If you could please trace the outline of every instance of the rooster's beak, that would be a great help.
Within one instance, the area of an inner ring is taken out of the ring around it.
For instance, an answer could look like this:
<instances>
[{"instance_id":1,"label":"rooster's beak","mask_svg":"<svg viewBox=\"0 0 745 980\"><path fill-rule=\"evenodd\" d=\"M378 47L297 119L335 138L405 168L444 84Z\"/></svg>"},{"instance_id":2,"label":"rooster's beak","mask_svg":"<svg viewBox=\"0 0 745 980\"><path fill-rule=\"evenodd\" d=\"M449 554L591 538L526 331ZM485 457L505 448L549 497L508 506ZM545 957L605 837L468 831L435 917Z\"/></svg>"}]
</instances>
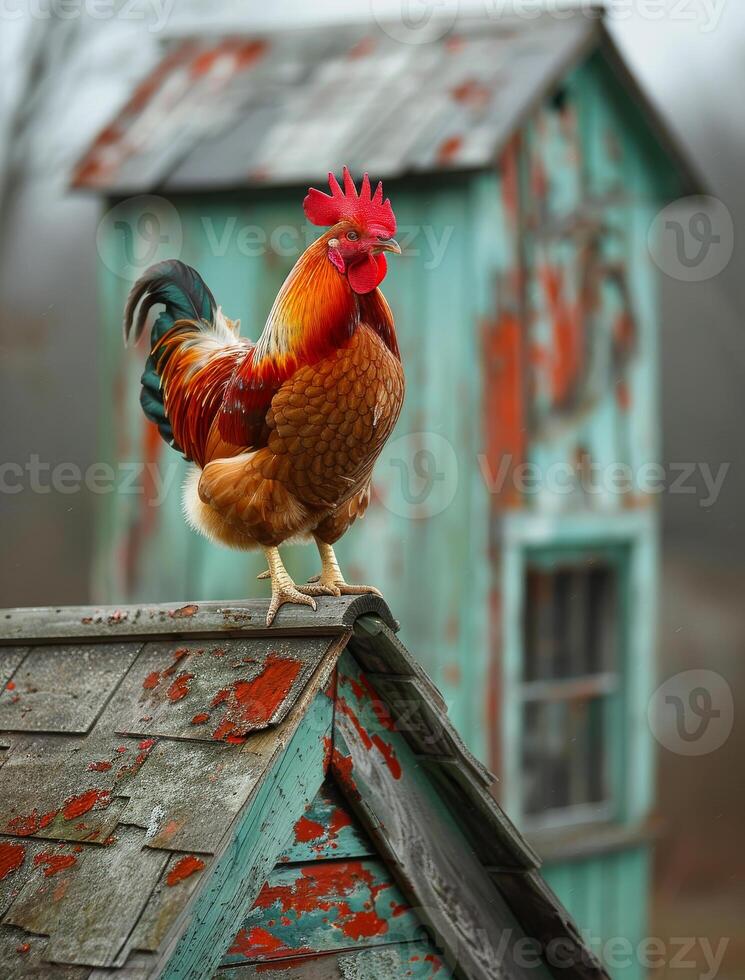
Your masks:
<instances>
[{"instance_id":1,"label":"rooster's beak","mask_svg":"<svg viewBox=\"0 0 745 980\"><path fill-rule=\"evenodd\" d=\"M401 247L395 239L391 238L391 239L381 241L376 245L375 252L391 252L401 254Z\"/></svg>"}]
</instances>

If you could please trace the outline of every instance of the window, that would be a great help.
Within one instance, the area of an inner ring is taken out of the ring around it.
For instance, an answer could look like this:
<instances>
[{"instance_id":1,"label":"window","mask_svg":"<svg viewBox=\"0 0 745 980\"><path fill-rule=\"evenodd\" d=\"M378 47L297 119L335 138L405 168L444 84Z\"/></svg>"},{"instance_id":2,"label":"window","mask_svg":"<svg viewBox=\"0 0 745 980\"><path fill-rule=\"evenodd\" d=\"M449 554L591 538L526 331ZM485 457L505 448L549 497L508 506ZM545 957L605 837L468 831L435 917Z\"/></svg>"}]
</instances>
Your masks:
<instances>
[{"instance_id":1,"label":"window","mask_svg":"<svg viewBox=\"0 0 745 980\"><path fill-rule=\"evenodd\" d=\"M522 736L520 778L521 807L525 824L539 825L605 819L613 816L618 747L612 737L621 694L621 660L620 563L615 558L596 554L569 558L538 553L526 556L522 632L522 673L519 688Z\"/></svg>"}]
</instances>

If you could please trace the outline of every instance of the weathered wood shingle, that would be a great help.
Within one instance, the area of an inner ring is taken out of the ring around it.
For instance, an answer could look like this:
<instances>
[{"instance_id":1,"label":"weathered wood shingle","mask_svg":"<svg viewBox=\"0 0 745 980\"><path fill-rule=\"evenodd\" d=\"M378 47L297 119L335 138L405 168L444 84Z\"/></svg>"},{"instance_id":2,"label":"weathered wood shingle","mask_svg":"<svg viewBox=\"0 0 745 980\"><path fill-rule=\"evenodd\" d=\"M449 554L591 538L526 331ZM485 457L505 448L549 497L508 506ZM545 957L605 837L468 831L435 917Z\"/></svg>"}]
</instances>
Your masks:
<instances>
[{"instance_id":1,"label":"weathered wood shingle","mask_svg":"<svg viewBox=\"0 0 745 980\"><path fill-rule=\"evenodd\" d=\"M0 612L0 668L6 679L0 702L0 830L0 977L62 980L200 980L250 977L275 967L300 977L457 977L526 980L552 975L548 962L526 972L513 952L520 937L534 937L542 950L559 936L582 957L563 979L600 980L604 971L583 947L572 922L537 874L538 860L490 795L492 777L467 749L449 721L442 696L392 632L396 625L382 600L369 596L320 601L318 611L283 609L272 630L265 627L266 603ZM317 793L332 772L342 796Z\"/></svg>"}]
</instances>

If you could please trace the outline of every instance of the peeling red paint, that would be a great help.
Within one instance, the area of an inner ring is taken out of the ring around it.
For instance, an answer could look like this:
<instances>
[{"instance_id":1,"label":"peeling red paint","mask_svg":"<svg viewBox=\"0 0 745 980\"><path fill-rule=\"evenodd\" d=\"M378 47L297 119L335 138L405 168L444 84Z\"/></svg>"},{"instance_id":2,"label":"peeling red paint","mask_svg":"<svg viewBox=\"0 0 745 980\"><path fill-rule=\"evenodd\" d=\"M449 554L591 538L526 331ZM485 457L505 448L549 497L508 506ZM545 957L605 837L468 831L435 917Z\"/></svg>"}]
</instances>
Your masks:
<instances>
[{"instance_id":1,"label":"peeling red paint","mask_svg":"<svg viewBox=\"0 0 745 980\"><path fill-rule=\"evenodd\" d=\"M373 745L372 739L364 728L353 710L342 696L338 696L336 706L338 711L348 717L357 732L360 739L365 749L369 751Z\"/></svg>"},{"instance_id":2,"label":"peeling red paint","mask_svg":"<svg viewBox=\"0 0 745 980\"><path fill-rule=\"evenodd\" d=\"M28 953L31 948L31 943L25 942L16 947L16 952L23 955Z\"/></svg>"},{"instance_id":3,"label":"peeling red paint","mask_svg":"<svg viewBox=\"0 0 745 980\"><path fill-rule=\"evenodd\" d=\"M352 46L347 54L350 59L355 59L367 56L375 50L376 46L375 40L372 37L368 36L361 39Z\"/></svg>"},{"instance_id":4,"label":"peeling red paint","mask_svg":"<svg viewBox=\"0 0 745 980\"><path fill-rule=\"evenodd\" d=\"M166 880L167 886L175 886L192 875L204 869L205 862L193 855L187 855L179 860L168 873Z\"/></svg>"},{"instance_id":5,"label":"peeling red paint","mask_svg":"<svg viewBox=\"0 0 745 980\"><path fill-rule=\"evenodd\" d=\"M370 700L370 705L380 725L391 732L396 730L395 722L386 705L365 674L361 674L359 683L351 676L346 679L353 691L358 701L364 701L366 694Z\"/></svg>"},{"instance_id":6,"label":"peeling red paint","mask_svg":"<svg viewBox=\"0 0 745 980\"><path fill-rule=\"evenodd\" d=\"M174 619L189 618L194 616L198 612L199 606L196 604L188 604L184 606L169 612L169 617Z\"/></svg>"},{"instance_id":7,"label":"peeling red paint","mask_svg":"<svg viewBox=\"0 0 745 980\"><path fill-rule=\"evenodd\" d=\"M142 685L144 690L152 690L158 686L161 676L159 671L152 671L145 679Z\"/></svg>"},{"instance_id":8,"label":"peeling red paint","mask_svg":"<svg viewBox=\"0 0 745 980\"><path fill-rule=\"evenodd\" d=\"M62 854L50 852L41 852L34 857L34 866L43 866L45 877L51 877L63 870L76 864L77 858L72 854Z\"/></svg>"},{"instance_id":9,"label":"peeling red paint","mask_svg":"<svg viewBox=\"0 0 745 980\"><path fill-rule=\"evenodd\" d=\"M209 713L204 712L196 715L191 719L191 725L201 725L207 722L210 717Z\"/></svg>"},{"instance_id":10,"label":"peeling red paint","mask_svg":"<svg viewBox=\"0 0 745 980\"><path fill-rule=\"evenodd\" d=\"M139 752L131 764L127 765L122 765L117 773L117 780L133 775L138 771L147 758L154 745L156 744L156 740L151 738L141 740L138 744Z\"/></svg>"},{"instance_id":11,"label":"peeling red paint","mask_svg":"<svg viewBox=\"0 0 745 980\"><path fill-rule=\"evenodd\" d=\"M337 709L350 719L364 747L368 752L375 746L383 757L389 770L395 779L400 779L402 771L393 747L382 739L377 733L371 736L365 729L357 716L343 697L337 696ZM387 722L386 727L393 727L393 723L384 705L378 701L379 708L385 712L384 716ZM375 694L374 690L370 687L371 691ZM375 704L373 700L373 710Z\"/></svg>"},{"instance_id":12,"label":"peeling red paint","mask_svg":"<svg viewBox=\"0 0 745 980\"><path fill-rule=\"evenodd\" d=\"M433 973L439 972L442 967L442 962L439 957L438 957L433 954L425 954L424 960L432 965L433 969Z\"/></svg>"},{"instance_id":13,"label":"peeling red paint","mask_svg":"<svg viewBox=\"0 0 745 980\"><path fill-rule=\"evenodd\" d=\"M74 796L65 801L62 808L62 815L65 820L72 820L82 816L97 806L104 808L109 805L111 798L110 791L93 788L77 796Z\"/></svg>"},{"instance_id":14,"label":"peeling red paint","mask_svg":"<svg viewBox=\"0 0 745 980\"><path fill-rule=\"evenodd\" d=\"M393 777L396 781L401 778L402 772L400 764L396 756L395 751L391 745L384 741L377 733L372 736L373 743L383 756L387 766Z\"/></svg>"},{"instance_id":15,"label":"peeling red paint","mask_svg":"<svg viewBox=\"0 0 745 980\"><path fill-rule=\"evenodd\" d=\"M295 823L294 828L295 840L298 842L308 842L319 839L324 834L324 829L323 825L302 815Z\"/></svg>"},{"instance_id":16,"label":"peeling red paint","mask_svg":"<svg viewBox=\"0 0 745 980\"><path fill-rule=\"evenodd\" d=\"M112 763L106 759L101 761L89 763L88 768L87 766L88 771L101 772L109 771L112 767Z\"/></svg>"},{"instance_id":17,"label":"peeling red paint","mask_svg":"<svg viewBox=\"0 0 745 980\"><path fill-rule=\"evenodd\" d=\"M481 108L487 105L491 101L492 91L490 87L475 79L469 79L452 88L452 96L457 102L477 108Z\"/></svg>"},{"instance_id":18,"label":"peeling red paint","mask_svg":"<svg viewBox=\"0 0 745 980\"><path fill-rule=\"evenodd\" d=\"M375 903L380 893L394 885L390 880L376 881L372 872L360 861L319 862L301 867L299 876L288 884L265 884L255 902L254 909L272 910L278 907L283 913L291 913L295 920L302 918L303 914L323 912L335 913L324 919L332 928L340 930L344 935L355 941L385 934L389 928L387 920L376 912ZM256 948L254 930L248 933L244 930L237 937L231 952L237 952L253 959L263 952ZM266 930L260 930L271 938L266 941L263 956L269 959L281 949L283 955L301 953L300 949L291 949L283 942ZM358 895L361 883L369 895L361 910L351 908L348 899L355 891ZM279 915L281 923L285 918ZM267 925L273 925L274 918Z\"/></svg>"},{"instance_id":19,"label":"peeling red paint","mask_svg":"<svg viewBox=\"0 0 745 980\"><path fill-rule=\"evenodd\" d=\"M165 826L159 835L161 839L167 840L180 830L183 825L183 821L180 822L171 818Z\"/></svg>"},{"instance_id":20,"label":"peeling red paint","mask_svg":"<svg viewBox=\"0 0 745 980\"><path fill-rule=\"evenodd\" d=\"M19 816L11 819L7 825L7 830L15 835L23 837L32 835L44 828L57 816L58 810L54 810L40 815L35 808L29 816Z\"/></svg>"},{"instance_id":21,"label":"peeling red paint","mask_svg":"<svg viewBox=\"0 0 745 980\"><path fill-rule=\"evenodd\" d=\"M344 827L351 826L353 821L350 814L340 807L336 807L330 818L329 829L329 836L335 838Z\"/></svg>"},{"instance_id":22,"label":"peeling red paint","mask_svg":"<svg viewBox=\"0 0 745 980\"><path fill-rule=\"evenodd\" d=\"M20 868L25 860L26 850L25 845L3 841L0 845L0 882Z\"/></svg>"},{"instance_id":23,"label":"peeling red paint","mask_svg":"<svg viewBox=\"0 0 745 980\"><path fill-rule=\"evenodd\" d=\"M334 771L339 779L347 789L354 789L354 781L352 776L353 766L352 756L346 757L341 754L338 749L333 748L331 765Z\"/></svg>"},{"instance_id":24,"label":"peeling red paint","mask_svg":"<svg viewBox=\"0 0 745 980\"><path fill-rule=\"evenodd\" d=\"M455 135L445 139L440 145L437 154L438 163L443 164L452 163L456 158L463 145L463 137Z\"/></svg>"},{"instance_id":25,"label":"peeling red paint","mask_svg":"<svg viewBox=\"0 0 745 980\"><path fill-rule=\"evenodd\" d=\"M193 679L194 674L186 672L182 672L178 677L173 680L166 691L166 695L170 701L175 702L181 700L187 696L189 692L189 682Z\"/></svg>"},{"instance_id":26,"label":"peeling red paint","mask_svg":"<svg viewBox=\"0 0 745 980\"><path fill-rule=\"evenodd\" d=\"M180 661L187 656L188 656L190 651L185 647L179 647L172 652L172 662L163 672L163 677L169 677L174 674Z\"/></svg>"},{"instance_id":27,"label":"peeling red paint","mask_svg":"<svg viewBox=\"0 0 745 980\"><path fill-rule=\"evenodd\" d=\"M483 419L485 442L484 465L489 468L484 477L494 484L503 459L510 460L507 478L503 480L501 492L490 495L496 507L498 503L504 508L513 507L521 502L517 482L509 477L524 460L526 440L522 383L522 333L520 321L516 315L505 311L496 321L486 323L482 331L482 354L484 398Z\"/></svg>"},{"instance_id":28,"label":"peeling red paint","mask_svg":"<svg viewBox=\"0 0 745 980\"><path fill-rule=\"evenodd\" d=\"M373 910L353 914L350 918L342 927L344 933L353 939L358 940L384 934L388 929L388 923Z\"/></svg>"},{"instance_id":29,"label":"peeling red paint","mask_svg":"<svg viewBox=\"0 0 745 980\"><path fill-rule=\"evenodd\" d=\"M567 400L583 367L582 332L578 312L566 301L564 284L561 270L548 266L542 266L539 270L539 276L543 289L552 324L553 340L553 354L551 376L552 394L555 404L559 406Z\"/></svg>"},{"instance_id":30,"label":"peeling red paint","mask_svg":"<svg viewBox=\"0 0 745 980\"><path fill-rule=\"evenodd\" d=\"M52 894L53 900L58 903L65 896L70 882L70 878L64 878L59 881Z\"/></svg>"},{"instance_id":31,"label":"peeling red paint","mask_svg":"<svg viewBox=\"0 0 745 980\"><path fill-rule=\"evenodd\" d=\"M241 929L236 936L229 952L243 955L248 958L275 952L284 946L283 942L262 927L255 927L248 931Z\"/></svg>"},{"instance_id":32,"label":"peeling red paint","mask_svg":"<svg viewBox=\"0 0 745 980\"><path fill-rule=\"evenodd\" d=\"M15 690L16 685L14 681L11 680L7 682L6 686L6 690L11 691Z\"/></svg>"},{"instance_id":33,"label":"peeling red paint","mask_svg":"<svg viewBox=\"0 0 745 980\"><path fill-rule=\"evenodd\" d=\"M267 724L288 695L301 669L301 662L272 653L266 659L262 672L250 681L237 680L231 686L218 692L213 699L212 708L227 704L226 714L212 735L215 740L226 740L231 736L241 737L253 729Z\"/></svg>"}]
</instances>

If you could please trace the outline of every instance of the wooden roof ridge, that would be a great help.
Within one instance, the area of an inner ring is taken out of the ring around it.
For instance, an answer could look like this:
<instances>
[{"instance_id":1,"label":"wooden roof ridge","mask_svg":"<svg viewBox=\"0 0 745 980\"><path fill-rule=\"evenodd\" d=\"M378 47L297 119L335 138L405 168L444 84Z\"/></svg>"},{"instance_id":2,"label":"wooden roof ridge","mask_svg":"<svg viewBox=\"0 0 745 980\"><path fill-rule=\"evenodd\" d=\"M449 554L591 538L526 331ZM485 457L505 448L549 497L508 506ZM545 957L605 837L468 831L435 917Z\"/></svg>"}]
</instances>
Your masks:
<instances>
[{"instance_id":1,"label":"wooden roof ridge","mask_svg":"<svg viewBox=\"0 0 745 980\"><path fill-rule=\"evenodd\" d=\"M499 807L491 791L495 779L462 743L436 687L395 634L397 625L385 601L373 596L320 599L318 609L284 606L270 630L265 627L266 601L0 610L0 974L7 980L42 975L52 980L175 980L211 977L286 844L293 826L330 772L404 892L447 952L456 976L516 980L553 976L593 980L607 976L579 937L576 927L538 874L539 859ZM561 942L572 964L558 972L526 971L496 943L504 931L534 938L544 951ZM483 957L501 957L498 975ZM468 940L483 928L486 940Z\"/></svg>"},{"instance_id":2,"label":"wooden roof ridge","mask_svg":"<svg viewBox=\"0 0 745 980\"><path fill-rule=\"evenodd\" d=\"M35 643L58 642L99 642L103 640L163 638L185 636L196 638L218 633L227 638L248 635L258 637L285 635L339 635L350 629L358 617L368 612L375 612L395 630L398 626L385 602L370 594L338 597L317 597L317 611L310 613L308 607L287 604L281 608L272 627L266 627L267 600L211 601L177 603L49 607L25 607L0 609L0 646L16 644L25 640Z\"/></svg>"}]
</instances>

